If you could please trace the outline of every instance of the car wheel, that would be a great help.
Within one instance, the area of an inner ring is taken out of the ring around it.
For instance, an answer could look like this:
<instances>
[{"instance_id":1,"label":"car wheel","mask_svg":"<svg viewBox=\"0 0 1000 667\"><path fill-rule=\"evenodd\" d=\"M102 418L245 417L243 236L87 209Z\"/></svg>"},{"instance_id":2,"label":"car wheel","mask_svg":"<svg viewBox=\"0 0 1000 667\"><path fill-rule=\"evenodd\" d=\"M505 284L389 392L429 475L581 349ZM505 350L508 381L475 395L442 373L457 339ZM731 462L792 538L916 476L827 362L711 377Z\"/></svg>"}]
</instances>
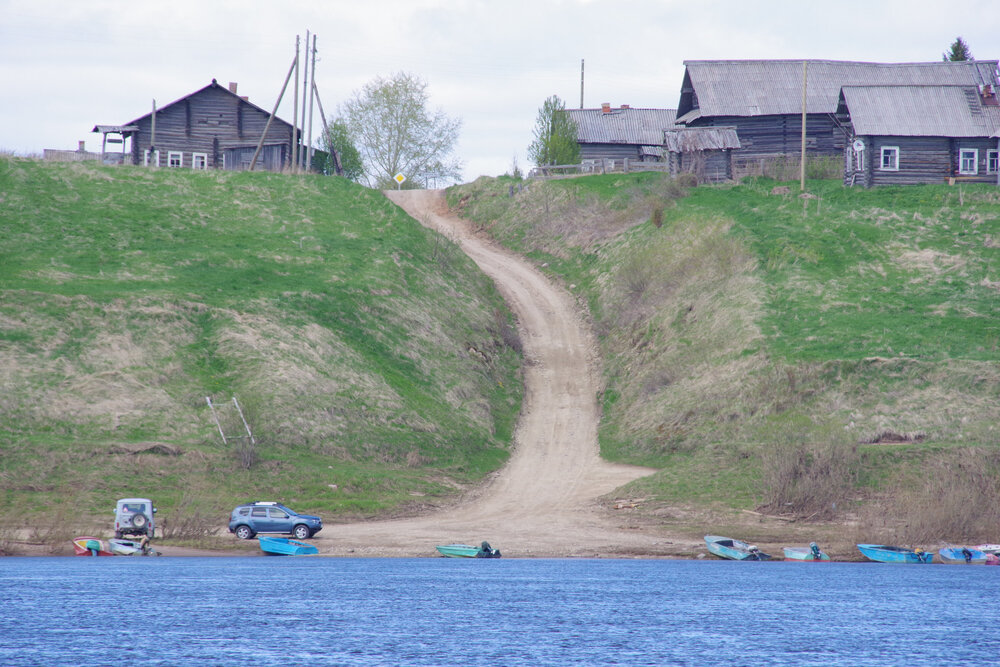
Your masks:
<instances>
[{"instance_id":1,"label":"car wheel","mask_svg":"<svg viewBox=\"0 0 1000 667\"><path fill-rule=\"evenodd\" d=\"M297 524L293 530L293 534L296 539L303 540L308 539L312 535L311 531L307 525L301 524Z\"/></svg>"},{"instance_id":2,"label":"car wheel","mask_svg":"<svg viewBox=\"0 0 1000 667\"><path fill-rule=\"evenodd\" d=\"M245 540L254 537L254 532L249 526L245 525L239 525L234 532L237 538Z\"/></svg>"},{"instance_id":3,"label":"car wheel","mask_svg":"<svg viewBox=\"0 0 1000 667\"><path fill-rule=\"evenodd\" d=\"M135 514L132 519L132 523L133 527L139 531L144 533L147 525L148 521L147 517L143 514Z\"/></svg>"},{"instance_id":4,"label":"car wheel","mask_svg":"<svg viewBox=\"0 0 1000 667\"><path fill-rule=\"evenodd\" d=\"M122 539L123 535L122 531L118 530L116 530L115 533L115 538L118 539Z\"/></svg>"}]
</instances>

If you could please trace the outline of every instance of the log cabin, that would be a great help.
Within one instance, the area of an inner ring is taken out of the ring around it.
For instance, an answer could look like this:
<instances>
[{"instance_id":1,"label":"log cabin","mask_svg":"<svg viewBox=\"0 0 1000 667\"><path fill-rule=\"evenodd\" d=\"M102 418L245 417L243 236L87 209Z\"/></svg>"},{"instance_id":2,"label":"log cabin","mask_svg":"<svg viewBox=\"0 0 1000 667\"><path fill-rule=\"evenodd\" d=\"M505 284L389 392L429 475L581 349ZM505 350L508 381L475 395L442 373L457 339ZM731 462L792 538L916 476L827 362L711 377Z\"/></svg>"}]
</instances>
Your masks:
<instances>
[{"instance_id":1,"label":"log cabin","mask_svg":"<svg viewBox=\"0 0 1000 667\"><path fill-rule=\"evenodd\" d=\"M848 131L848 143L844 151L844 185L870 186L933 183L963 181L1000 184L1000 110L994 88L987 86L844 86L839 97L837 119Z\"/></svg>"},{"instance_id":2,"label":"log cabin","mask_svg":"<svg viewBox=\"0 0 1000 667\"><path fill-rule=\"evenodd\" d=\"M237 84L231 83L225 88L214 79L209 85L123 125L96 125L92 131L103 134L102 158L110 135L119 135L114 141L131 143L130 158L131 164L182 168L239 170L248 168L266 126L267 132L255 168L271 171L281 171L290 160L293 143L293 126L275 115L268 128L269 112L237 94Z\"/></svg>"},{"instance_id":3,"label":"log cabin","mask_svg":"<svg viewBox=\"0 0 1000 667\"><path fill-rule=\"evenodd\" d=\"M690 60L684 62L686 69L682 84L676 123L690 127L726 126L736 128L742 147L734 154L738 165L768 158L800 156L804 81L806 114L806 146L808 155L840 156L848 144L848 131L835 118L843 86L886 85L990 86L997 91L998 77L996 60L956 62L878 63L814 60Z\"/></svg>"},{"instance_id":4,"label":"log cabin","mask_svg":"<svg viewBox=\"0 0 1000 667\"><path fill-rule=\"evenodd\" d=\"M674 109L632 108L628 105L613 108L609 103L604 103L601 108L583 109L566 109L565 113L576 123L581 161L601 161L660 162L663 157L664 130L673 127L676 113Z\"/></svg>"}]
</instances>

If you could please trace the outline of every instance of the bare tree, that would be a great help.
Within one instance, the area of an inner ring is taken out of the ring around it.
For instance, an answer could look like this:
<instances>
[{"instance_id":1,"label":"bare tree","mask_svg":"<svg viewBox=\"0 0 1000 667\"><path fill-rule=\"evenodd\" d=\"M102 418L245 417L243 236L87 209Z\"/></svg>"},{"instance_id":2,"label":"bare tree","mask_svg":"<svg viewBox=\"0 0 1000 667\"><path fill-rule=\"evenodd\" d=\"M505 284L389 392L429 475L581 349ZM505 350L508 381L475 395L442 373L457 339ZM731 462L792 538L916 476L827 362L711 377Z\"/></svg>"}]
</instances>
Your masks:
<instances>
[{"instance_id":1,"label":"bare tree","mask_svg":"<svg viewBox=\"0 0 1000 667\"><path fill-rule=\"evenodd\" d=\"M402 173L407 178L406 187L419 187L429 180L459 180L461 163L451 155L458 138L462 120L449 118L441 109L432 113L427 110L427 83L417 76L409 73L397 73L388 78L376 77L341 105L340 117L344 119L352 141L360 153L364 170L363 180L371 187L395 187L394 175Z\"/></svg>"}]
</instances>

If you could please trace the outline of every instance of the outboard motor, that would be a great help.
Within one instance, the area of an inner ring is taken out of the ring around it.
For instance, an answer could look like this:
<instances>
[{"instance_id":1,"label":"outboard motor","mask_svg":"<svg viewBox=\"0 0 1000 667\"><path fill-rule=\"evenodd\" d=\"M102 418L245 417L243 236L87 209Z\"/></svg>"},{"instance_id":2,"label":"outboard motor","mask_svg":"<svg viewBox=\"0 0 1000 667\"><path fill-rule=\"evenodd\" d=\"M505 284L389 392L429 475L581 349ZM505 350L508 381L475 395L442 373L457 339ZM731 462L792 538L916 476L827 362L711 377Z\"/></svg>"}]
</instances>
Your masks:
<instances>
[{"instance_id":1,"label":"outboard motor","mask_svg":"<svg viewBox=\"0 0 1000 667\"><path fill-rule=\"evenodd\" d=\"M761 560L760 556L759 547L751 545L748 550L750 554L750 560Z\"/></svg>"},{"instance_id":2,"label":"outboard motor","mask_svg":"<svg viewBox=\"0 0 1000 667\"><path fill-rule=\"evenodd\" d=\"M809 546L811 550L813 560L821 560L820 550L816 542L810 542Z\"/></svg>"}]
</instances>

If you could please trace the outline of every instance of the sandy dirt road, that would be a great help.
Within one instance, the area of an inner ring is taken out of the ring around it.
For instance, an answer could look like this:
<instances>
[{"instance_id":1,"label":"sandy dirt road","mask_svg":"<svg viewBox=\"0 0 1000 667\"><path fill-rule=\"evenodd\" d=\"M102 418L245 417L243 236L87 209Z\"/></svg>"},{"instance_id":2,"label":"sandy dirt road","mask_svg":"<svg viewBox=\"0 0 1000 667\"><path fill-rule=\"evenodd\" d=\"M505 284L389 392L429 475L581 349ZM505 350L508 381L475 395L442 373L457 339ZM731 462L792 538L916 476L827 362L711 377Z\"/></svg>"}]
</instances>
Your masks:
<instances>
[{"instance_id":1,"label":"sandy dirt road","mask_svg":"<svg viewBox=\"0 0 1000 667\"><path fill-rule=\"evenodd\" d=\"M622 514L598 505L597 498L653 470L609 463L599 457L597 439L599 412L597 401L598 380L594 340L570 296L524 260L473 233L468 223L448 213L442 191L415 190L390 192L386 195L416 220L454 240L494 282L518 319L525 357L525 398L510 461L493 478L452 508L416 518L349 524L328 524L315 540L323 554L366 556L434 556L436 544L459 542L476 544L485 539L508 556L567 556L658 555L669 552L662 537L642 529L626 527Z\"/></svg>"}]
</instances>

